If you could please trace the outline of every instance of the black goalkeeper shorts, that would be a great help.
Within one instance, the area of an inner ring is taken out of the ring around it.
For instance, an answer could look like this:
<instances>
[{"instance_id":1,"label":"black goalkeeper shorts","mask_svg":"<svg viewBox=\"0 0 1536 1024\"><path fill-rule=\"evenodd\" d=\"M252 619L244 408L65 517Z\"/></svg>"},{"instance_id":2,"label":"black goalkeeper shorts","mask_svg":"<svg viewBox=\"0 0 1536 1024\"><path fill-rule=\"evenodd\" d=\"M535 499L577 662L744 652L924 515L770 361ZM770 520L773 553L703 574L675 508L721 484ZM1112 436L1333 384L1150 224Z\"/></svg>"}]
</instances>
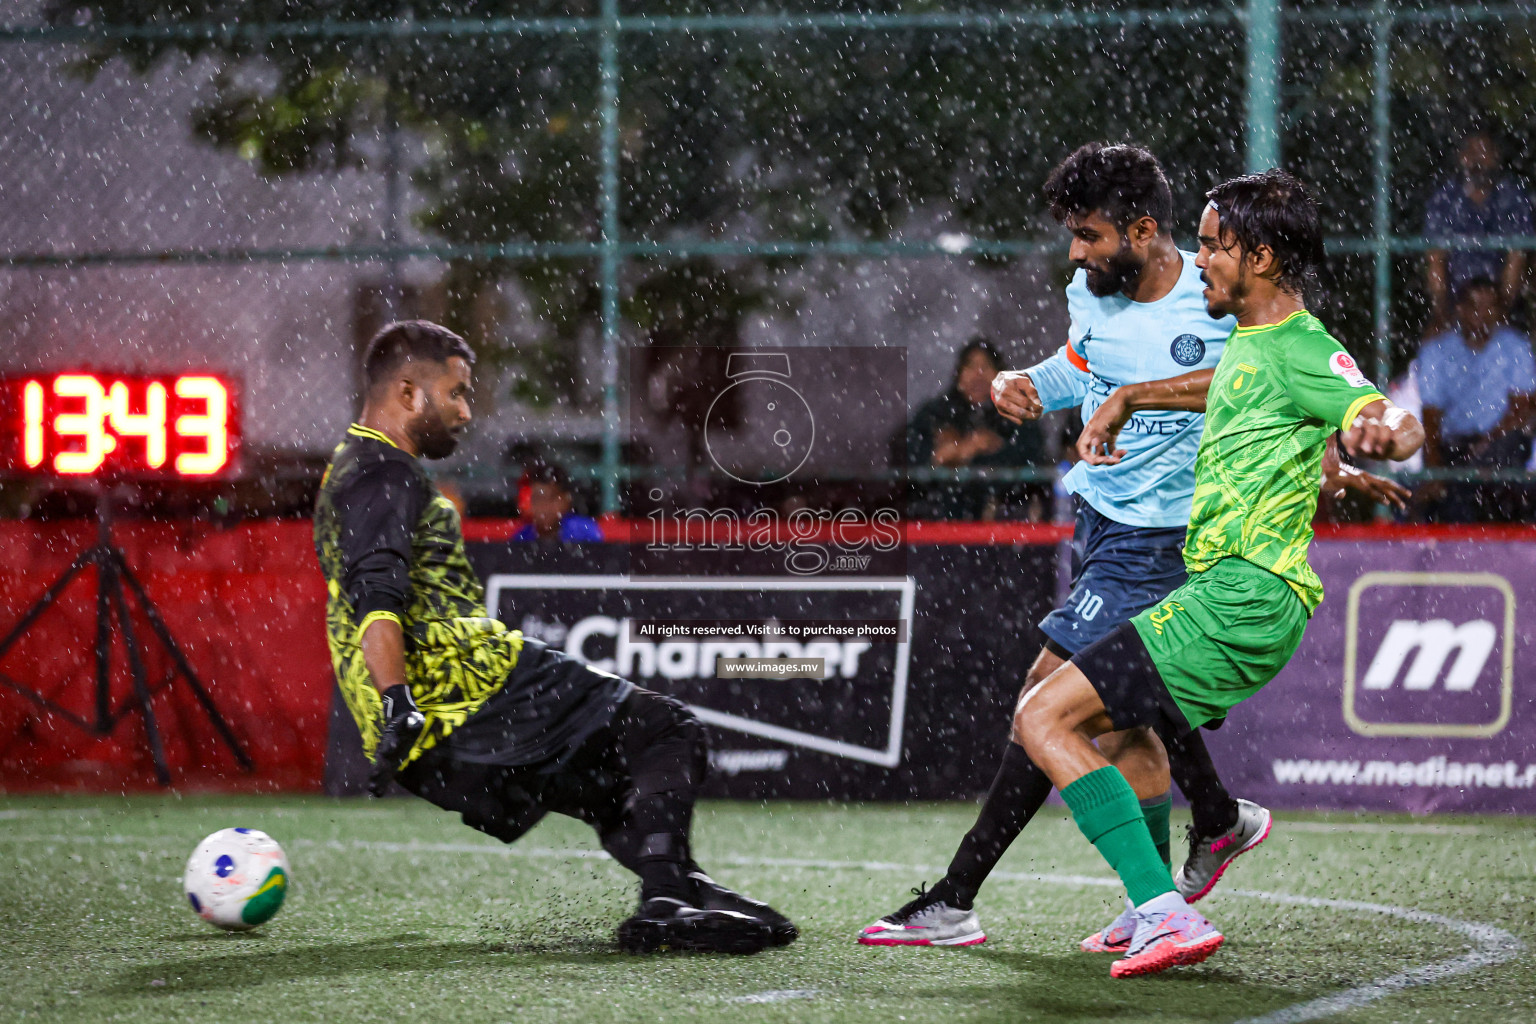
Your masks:
<instances>
[{"instance_id":1,"label":"black goalkeeper shorts","mask_svg":"<svg viewBox=\"0 0 1536 1024\"><path fill-rule=\"evenodd\" d=\"M509 672L503 687L473 715L438 744L455 761L523 768L561 764L593 733L611 720L617 708L634 689L634 684L611 674L599 672L538 640L526 639L518 662Z\"/></svg>"},{"instance_id":2,"label":"black goalkeeper shorts","mask_svg":"<svg viewBox=\"0 0 1536 1024\"><path fill-rule=\"evenodd\" d=\"M561 759L540 765L516 766L458 760L450 746L433 747L397 775L397 781L407 790L448 811L460 813L465 824L510 843L532 828L545 814L553 812L577 818L604 832L619 825L636 783L623 755L627 731L641 729L645 735L674 722L696 722L693 715L680 701L630 685L620 708Z\"/></svg>"}]
</instances>

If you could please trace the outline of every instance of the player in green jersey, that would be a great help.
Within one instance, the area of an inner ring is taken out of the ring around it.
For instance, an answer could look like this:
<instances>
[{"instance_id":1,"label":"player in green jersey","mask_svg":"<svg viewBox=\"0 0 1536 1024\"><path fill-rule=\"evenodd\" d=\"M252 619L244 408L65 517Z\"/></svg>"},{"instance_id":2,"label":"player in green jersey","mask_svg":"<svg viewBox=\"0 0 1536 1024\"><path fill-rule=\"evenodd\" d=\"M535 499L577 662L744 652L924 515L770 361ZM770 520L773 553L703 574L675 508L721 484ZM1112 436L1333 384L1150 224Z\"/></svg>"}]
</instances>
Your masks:
<instances>
[{"instance_id":1,"label":"player in green jersey","mask_svg":"<svg viewBox=\"0 0 1536 1024\"><path fill-rule=\"evenodd\" d=\"M1306 560L1324 453L1336 430L1350 453L1395 461L1410 457L1424 441L1420 423L1381 394L1305 306L1305 294L1322 261L1322 236L1318 208L1297 178L1274 170L1225 182L1211 190L1200 222L1198 255L1209 313L1238 318L1208 390L1183 377L1142 385L1103 407L1085 428L1079 450L1096 463L1117 460L1113 437L1132 411L1147 407L1205 412L1186 553L1188 582L1111 634L1081 651L1021 700L1014 721L1015 738L1057 787L1080 828L1122 878L1139 918L1129 951L1110 970L1118 978L1204 961L1222 944L1223 935L1179 896L1146 831L1134 792L1091 742L1104 733L1145 725L1176 736L1220 718L1270 680L1287 663L1322 596L1321 584Z\"/></svg>"}]
</instances>

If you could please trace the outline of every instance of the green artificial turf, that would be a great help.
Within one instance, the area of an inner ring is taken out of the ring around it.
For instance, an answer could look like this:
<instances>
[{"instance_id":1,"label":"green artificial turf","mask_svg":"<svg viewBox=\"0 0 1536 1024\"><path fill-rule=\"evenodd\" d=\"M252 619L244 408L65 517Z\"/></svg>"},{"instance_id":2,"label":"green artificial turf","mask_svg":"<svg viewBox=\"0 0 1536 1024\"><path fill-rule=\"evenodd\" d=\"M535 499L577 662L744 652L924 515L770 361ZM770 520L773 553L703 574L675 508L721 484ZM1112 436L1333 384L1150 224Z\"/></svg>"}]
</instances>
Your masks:
<instances>
[{"instance_id":1,"label":"green artificial turf","mask_svg":"<svg viewBox=\"0 0 1536 1024\"><path fill-rule=\"evenodd\" d=\"M695 823L699 858L721 881L771 902L798 920L801 941L757 956L623 955L612 944L613 927L633 908L632 878L600 854L590 833L576 821L552 818L508 848L418 800L171 797L0 798L0 852L6 867L0 898L0 1020L11 1021L743 1021L1233 1021L1253 1017L1489 948L1510 960L1401 990L1334 1019L1354 1021L1530 1021L1536 1018L1536 827L1522 819L1281 816L1267 844L1238 862L1202 908L1229 938L1208 963L1129 982L1109 979L1110 957L1080 954L1075 944L1117 913L1120 889L1089 883L1109 873L1061 810L1046 809L1006 858L977 903L989 942L969 949L868 949L852 942L858 928L907 900L909 887L935 879L975 812L971 805L705 804ZM179 889L185 859L202 836L233 824L264 829L285 845L295 886L281 914L252 934L221 934L194 917ZM1262 899L1254 893L1365 901L1498 928L1475 941L1441 922Z\"/></svg>"}]
</instances>

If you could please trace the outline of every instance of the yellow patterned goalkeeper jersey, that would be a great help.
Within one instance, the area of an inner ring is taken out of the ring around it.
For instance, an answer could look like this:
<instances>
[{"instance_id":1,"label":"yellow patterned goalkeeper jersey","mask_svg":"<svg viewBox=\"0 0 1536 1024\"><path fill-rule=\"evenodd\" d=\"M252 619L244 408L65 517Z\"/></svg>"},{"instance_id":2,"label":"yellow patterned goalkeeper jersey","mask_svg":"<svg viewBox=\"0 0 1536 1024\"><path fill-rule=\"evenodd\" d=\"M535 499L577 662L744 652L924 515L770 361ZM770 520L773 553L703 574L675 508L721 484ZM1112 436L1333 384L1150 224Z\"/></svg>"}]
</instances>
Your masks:
<instances>
[{"instance_id":1,"label":"yellow patterned goalkeeper jersey","mask_svg":"<svg viewBox=\"0 0 1536 1024\"><path fill-rule=\"evenodd\" d=\"M417 459L394 445L384 434L354 424L334 453L321 486L313 519L316 554L328 585L327 632L337 683L361 733L365 755L372 756L381 725L381 700L364 664L360 643L363 631L380 617L400 622L405 636L407 681L427 723L406 764L438 743L502 688L523 647L522 634L485 615L483 589L466 556L458 511L433 485Z\"/></svg>"}]
</instances>

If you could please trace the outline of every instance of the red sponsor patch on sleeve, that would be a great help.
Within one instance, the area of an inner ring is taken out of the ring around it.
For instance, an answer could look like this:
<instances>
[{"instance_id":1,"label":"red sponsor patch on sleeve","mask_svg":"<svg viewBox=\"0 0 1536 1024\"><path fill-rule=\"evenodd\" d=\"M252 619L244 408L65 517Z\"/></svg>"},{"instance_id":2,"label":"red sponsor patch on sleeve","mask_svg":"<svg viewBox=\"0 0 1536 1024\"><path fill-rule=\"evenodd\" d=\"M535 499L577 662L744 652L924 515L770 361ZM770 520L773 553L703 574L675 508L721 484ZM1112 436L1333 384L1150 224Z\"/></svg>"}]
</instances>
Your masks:
<instances>
[{"instance_id":1,"label":"red sponsor patch on sleeve","mask_svg":"<svg viewBox=\"0 0 1536 1024\"><path fill-rule=\"evenodd\" d=\"M1350 386L1358 388L1372 386L1371 382L1360 370L1354 359L1347 352L1339 351L1332 354L1329 360L1329 370L1344 379Z\"/></svg>"}]
</instances>

